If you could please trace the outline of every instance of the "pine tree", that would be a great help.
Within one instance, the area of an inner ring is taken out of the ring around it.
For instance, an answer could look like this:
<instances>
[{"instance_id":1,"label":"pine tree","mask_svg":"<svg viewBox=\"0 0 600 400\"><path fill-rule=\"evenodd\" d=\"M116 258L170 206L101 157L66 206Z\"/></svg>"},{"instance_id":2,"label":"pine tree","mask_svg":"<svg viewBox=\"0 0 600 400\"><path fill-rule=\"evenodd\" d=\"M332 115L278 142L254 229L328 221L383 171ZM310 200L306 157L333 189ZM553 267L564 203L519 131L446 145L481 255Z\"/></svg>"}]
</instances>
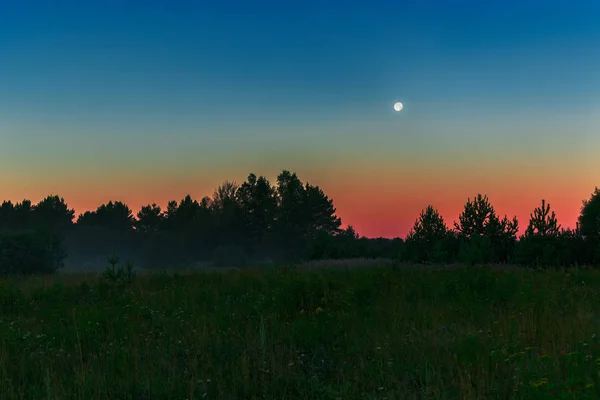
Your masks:
<instances>
[{"instance_id":1,"label":"pine tree","mask_svg":"<svg viewBox=\"0 0 600 400\"><path fill-rule=\"evenodd\" d=\"M546 204L544 199L540 207L535 208L532 214L530 214L530 219L528 227L525 233L525 236L533 236L556 237L560 234L560 225L559 225L554 211L550 212L550 204Z\"/></svg>"}]
</instances>

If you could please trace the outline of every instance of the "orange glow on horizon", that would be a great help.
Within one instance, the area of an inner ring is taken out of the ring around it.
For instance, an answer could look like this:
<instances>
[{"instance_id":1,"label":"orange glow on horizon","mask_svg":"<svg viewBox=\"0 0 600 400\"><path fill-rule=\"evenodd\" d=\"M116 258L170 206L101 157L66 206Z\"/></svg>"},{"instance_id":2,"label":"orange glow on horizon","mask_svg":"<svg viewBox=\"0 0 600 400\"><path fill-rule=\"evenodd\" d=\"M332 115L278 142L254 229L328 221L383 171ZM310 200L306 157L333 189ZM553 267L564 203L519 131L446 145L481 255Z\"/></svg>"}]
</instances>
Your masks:
<instances>
[{"instance_id":1,"label":"orange glow on horizon","mask_svg":"<svg viewBox=\"0 0 600 400\"><path fill-rule=\"evenodd\" d=\"M335 180L333 174L325 179L305 179L299 174L301 179L319 185L334 202L338 216L342 217L343 226L352 225L361 236L374 237L405 237L422 210L430 204L437 208L445 220L448 227L452 228L468 198L472 198L478 193L487 194L498 215L518 218L521 232L527 227L530 213L545 199L556 213L559 223L565 228L574 228L580 211L582 200L587 199L594 187L586 182L569 181L561 180L560 185L550 186L543 181L535 185L519 180L508 182L478 182L465 179L459 182L436 180L429 177L419 180L407 177L398 179L396 186L358 174ZM109 201L122 201L132 209L135 215L143 205L156 203L164 209L169 200L180 201L187 193L198 200L205 196L210 196L222 180L218 179L206 179L199 184L198 180L189 178L169 179L153 182L149 179L137 179L106 180L95 185L86 187L83 182L63 182L55 183L23 181L12 185L12 191L4 191L5 198L14 202L27 198L36 203L49 194L57 194L64 198L70 207L75 209L77 216ZM356 181L362 182L359 188L355 186ZM237 182L243 182L244 178L238 177ZM276 179L270 178L272 185Z\"/></svg>"}]
</instances>

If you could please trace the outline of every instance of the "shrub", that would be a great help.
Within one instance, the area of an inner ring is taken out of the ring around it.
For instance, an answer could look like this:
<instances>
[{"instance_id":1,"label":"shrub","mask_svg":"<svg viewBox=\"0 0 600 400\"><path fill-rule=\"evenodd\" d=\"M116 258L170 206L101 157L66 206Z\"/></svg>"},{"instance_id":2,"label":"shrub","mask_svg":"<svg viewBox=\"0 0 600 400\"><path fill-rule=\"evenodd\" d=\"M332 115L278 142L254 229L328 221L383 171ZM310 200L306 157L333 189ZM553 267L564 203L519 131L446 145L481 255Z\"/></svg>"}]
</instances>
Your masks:
<instances>
[{"instance_id":1,"label":"shrub","mask_svg":"<svg viewBox=\"0 0 600 400\"><path fill-rule=\"evenodd\" d=\"M103 279L111 285L116 286L123 286L128 285L132 283L136 275L134 268L134 263L131 261L126 261L124 265L119 265L119 259L115 254L108 259L110 266L106 268L103 274Z\"/></svg>"},{"instance_id":2,"label":"shrub","mask_svg":"<svg viewBox=\"0 0 600 400\"><path fill-rule=\"evenodd\" d=\"M59 238L52 234L33 231L14 232L2 231L0 234L0 273L5 275L14 274L49 274L54 272L63 266L63 261L66 256L66 253Z\"/></svg>"}]
</instances>

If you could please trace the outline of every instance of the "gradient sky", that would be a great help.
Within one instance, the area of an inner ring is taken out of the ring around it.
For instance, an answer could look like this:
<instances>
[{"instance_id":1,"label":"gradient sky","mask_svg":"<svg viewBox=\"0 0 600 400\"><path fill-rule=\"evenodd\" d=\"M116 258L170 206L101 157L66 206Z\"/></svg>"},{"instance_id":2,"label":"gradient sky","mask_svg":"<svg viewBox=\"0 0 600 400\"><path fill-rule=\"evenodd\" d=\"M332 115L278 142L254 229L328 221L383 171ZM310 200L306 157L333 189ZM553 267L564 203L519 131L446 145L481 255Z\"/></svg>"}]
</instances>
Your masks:
<instances>
[{"instance_id":1,"label":"gradient sky","mask_svg":"<svg viewBox=\"0 0 600 400\"><path fill-rule=\"evenodd\" d=\"M32 1L0 1L0 198L18 201L27 198L35 202L49 194L58 194L80 213L113 199L127 202L136 212L144 203L162 204L190 193L199 200L226 179L241 183L251 171L274 179L282 168L297 172L302 180L320 185L333 200L343 221L365 236L404 236L426 204L436 205L449 224L456 219L467 198L485 192L500 214L516 215L525 227L530 211L545 198L555 210L563 226L573 226L582 204L600 180L600 1L586 1L368 1L179 1L175 2L71 1ZM406 106L401 113L394 112L391 105L399 100Z\"/></svg>"}]
</instances>

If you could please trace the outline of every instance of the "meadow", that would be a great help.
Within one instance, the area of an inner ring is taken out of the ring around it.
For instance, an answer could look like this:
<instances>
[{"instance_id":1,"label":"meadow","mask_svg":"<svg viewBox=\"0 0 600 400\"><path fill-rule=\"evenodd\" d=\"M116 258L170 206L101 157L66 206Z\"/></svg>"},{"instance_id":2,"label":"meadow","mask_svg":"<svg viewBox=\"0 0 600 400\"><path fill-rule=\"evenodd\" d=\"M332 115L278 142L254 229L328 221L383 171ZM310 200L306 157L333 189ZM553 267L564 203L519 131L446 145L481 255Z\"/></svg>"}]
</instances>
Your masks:
<instances>
[{"instance_id":1,"label":"meadow","mask_svg":"<svg viewBox=\"0 0 600 400\"><path fill-rule=\"evenodd\" d=\"M341 263L338 268L286 267L179 273L165 271L141 275L122 285L93 276L80 276L13 278L0 282L0 397L4 399L391 399L600 399L600 272L593 270L534 271L480 267L440 268L384 264L361 268L347 268Z\"/></svg>"}]
</instances>

